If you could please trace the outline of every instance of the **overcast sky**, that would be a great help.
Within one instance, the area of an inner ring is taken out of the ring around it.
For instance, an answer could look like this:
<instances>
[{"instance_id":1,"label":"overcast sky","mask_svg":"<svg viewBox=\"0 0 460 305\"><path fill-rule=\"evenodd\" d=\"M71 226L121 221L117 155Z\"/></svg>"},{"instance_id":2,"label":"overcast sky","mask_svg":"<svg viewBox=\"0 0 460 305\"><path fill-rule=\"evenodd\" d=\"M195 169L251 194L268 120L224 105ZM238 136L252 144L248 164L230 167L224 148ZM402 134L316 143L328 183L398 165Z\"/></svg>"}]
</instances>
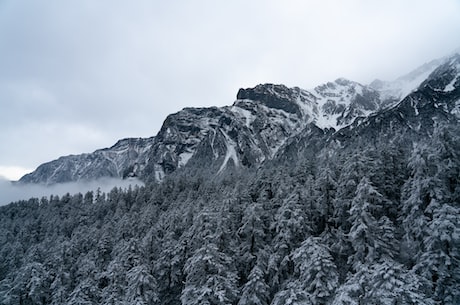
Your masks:
<instances>
[{"instance_id":1,"label":"overcast sky","mask_svg":"<svg viewBox=\"0 0 460 305\"><path fill-rule=\"evenodd\" d=\"M361 0L273 1L269 0L123 1L107 0L43 1L1 0L0 5L0 175L12 179L62 155L82 153L113 145L118 139L126 137L149 137L156 134L166 116L185 107L220 106L233 104L239 87L251 87L261 83L280 83L307 89L342 76L366 84L377 78L391 80L430 60L447 55L460 47L460 0L393 0L377 1Z\"/></svg>"}]
</instances>

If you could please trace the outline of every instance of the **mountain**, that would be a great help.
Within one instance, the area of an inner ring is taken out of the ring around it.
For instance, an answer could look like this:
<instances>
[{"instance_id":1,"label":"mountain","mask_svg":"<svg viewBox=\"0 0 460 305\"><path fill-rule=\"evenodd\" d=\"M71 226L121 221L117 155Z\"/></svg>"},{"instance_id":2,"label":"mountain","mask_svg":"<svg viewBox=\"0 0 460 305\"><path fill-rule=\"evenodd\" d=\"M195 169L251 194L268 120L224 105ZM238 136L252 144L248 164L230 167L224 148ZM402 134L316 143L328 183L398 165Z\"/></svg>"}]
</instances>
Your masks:
<instances>
[{"instance_id":1,"label":"mountain","mask_svg":"<svg viewBox=\"0 0 460 305\"><path fill-rule=\"evenodd\" d=\"M0 207L0 304L165 304L180 305L216 304L263 305L303 304L347 305L356 304L460 304L460 99L460 54L445 59L415 88L395 102L390 102L376 89L341 79L310 90L267 84L240 90L233 106L205 108L186 108L168 117L155 138L122 140L111 148L86 155L65 157L54 165L74 161L78 169L83 159L94 160L94 166L118 154L118 172L143 177L145 185L103 192L34 198ZM137 160L137 166L129 167L130 161L124 164L120 160Z\"/></svg>"},{"instance_id":2,"label":"mountain","mask_svg":"<svg viewBox=\"0 0 460 305\"><path fill-rule=\"evenodd\" d=\"M379 92L367 86L343 79L338 80L317 87L310 91L271 84L259 85L253 88L239 90L236 101L232 106L205 108L186 108L167 117L159 133L154 137L146 139L127 139L121 140L110 148L102 149L89 154L67 156L41 165L32 173L26 175L19 180L23 183L39 183L48 184L95 179L102 177L118 177L123 178L128 176L153 177L158 181L166 175L187 164L193 158L196 163L201 155L217 172L221 171L229 164L233 166L253 166L273 157L276 152L288 138L299 132L309 123L313 123L321 128L330 128L339 129L352 123L357 116L366 116L380 109L382 102L379 98Z\"/></svg>"},{"instance_id":3,"label":"mountain","mask_svg":"<svg viewBox=\"0 0 460 305\"><path fill-rule=\"evenodd\" d=\"M168 116L158 134L154 137L147 139L123 139L110 148L98 150L91 154L62 157L57 160L41 165L37 170L21 178L19 182L52 184L73 181L95 179L102 177L117 177L138 176L144 178L153 178L159 182L168 174L184 166L189 162L204 164L215 168L217 173L221 172L227 165L251 167L273 157L286 140L299 132L308 124L313 123L321 128L339 128L351 124L356 117L365 116L380 109L381 102L377 91L361 84L343 79L339 79L308 91L297 88L289 88L283 85L266 84L238 91L237 98L233 106L204 108L186 108L179 112Z\"/></svg>"},{"instance_id":4,"label":"mountain","mask_svg":"<svg viewBox=\"0 0 460 305\"><path fill-rule=\"evenodd\" d=\"M21 183L34 183L49 184L60 183L83 180L92 180L103 177L117 177L124 178L137 175L145 166L148 158L148 153L154 141L154 137L150 138L131 138L120 140L116 144L109 148L101 149L89 154L73 155L62 157L58 159L41 165L33 172L24 176L20 180Z\"/></svg>"},{"instance_id":5,"label":"mountain","mask_svg":"<svg viewBox=\"0 0 460 305\"><path fill-rule=\"evenodd\" d=\"M26 175L20 179L20 183L36 183L49 184L96 179L102 177L121 177L136 176L146 180L160 181L167 175L189 164L212 167L217 175L227 167L253 167L273 158L279 149L292 137L297 136L308 124L313 124L323 130L332 128L336 131L346 128L352 128L362 120L386 109L394 107L416 89L423 87L430 78L438 78L445 66L456 60L454 56L448 60L444 59L433 61L392 82L373 81L369 86L341 78L316 87L311 90L304 90L297 87L289 88L283 85L265 84L238 91L236 100L232 106L204 108L186 108L167 117L162 127L156 136L148 139L127 139L121 140L110 148L102 149L89 154L67 156L41 165L32 173ZM442 90L453 90L456 80L450 80Z\"/></svg>"}]
</instances>

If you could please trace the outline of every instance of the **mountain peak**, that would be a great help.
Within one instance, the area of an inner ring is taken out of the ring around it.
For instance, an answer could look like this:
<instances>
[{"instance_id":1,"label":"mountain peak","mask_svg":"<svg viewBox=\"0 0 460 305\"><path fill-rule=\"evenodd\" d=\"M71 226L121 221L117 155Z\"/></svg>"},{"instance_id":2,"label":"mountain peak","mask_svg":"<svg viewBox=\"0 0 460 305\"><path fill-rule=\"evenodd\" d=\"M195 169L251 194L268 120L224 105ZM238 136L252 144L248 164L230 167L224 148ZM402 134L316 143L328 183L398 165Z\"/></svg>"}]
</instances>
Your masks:
<instances>
[{"instance_id":1,"label":"mountain peak","mask_svg":"<svg viewBox=\"0 0 460 305\"><path fill-rule=\"evenodd\" d=\"M299 94L300 89L297 88L297 90L288 88L284 85L272 84L260 84L253 88L239 89L237 96L237 100L250 100L259 102L266 106L270 108L282 110L288 113L295 114L300 114L300 110L299 106L295 101Z\"/></svg>"}]
</instances>

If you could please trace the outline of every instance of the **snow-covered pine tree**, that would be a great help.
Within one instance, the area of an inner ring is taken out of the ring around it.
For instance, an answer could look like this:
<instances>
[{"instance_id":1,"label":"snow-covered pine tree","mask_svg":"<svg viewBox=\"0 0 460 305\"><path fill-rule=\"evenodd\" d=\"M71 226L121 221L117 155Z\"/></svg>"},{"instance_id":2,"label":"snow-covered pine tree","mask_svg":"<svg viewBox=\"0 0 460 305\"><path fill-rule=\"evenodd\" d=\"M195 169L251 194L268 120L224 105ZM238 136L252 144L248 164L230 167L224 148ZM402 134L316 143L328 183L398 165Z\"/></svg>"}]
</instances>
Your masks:
<instances>
[{"instance_id":1,"label":"snow-covered pine tree","mask_svg":"<svg viewBox=\"0 0 460 305\"><path fill-rule=\"evenodd\" d=\"M237 299L239 292L237 285L237 274L231 258L224 253L220 252L216 244L212 241L206 241L204 245L195 251L195 253L188 259L184 268L186 276L186 282L181 297L181 301L183 305L196 305L203 304L216 305L233 304Z\"/></svg>"},{"instance_id":2,"label":"snow-covered pine tree","mask_svg":"<svg viewBox=\"0 0 460 305\"><path fill-rule=\"evenodd\" d=\"M126 276L127 280L126 300L129 304L138 305L142 305L159 304L157 282L150 272L145 264L141 264L136 266L135 266L128 271Z\"/></svg>"},{"instance_id":3,"label":"snow-covered pine tree","mask_svg":"<svg viewBox=\"0 0 460 305\"><path fill-rule=\"evenodd\" d=\"M215 211L208 207L204 207L203 210L196 216L194 224L189 232L192 244L195 249L191 257L187 259L184 267L185 277L185 283L181 295L181 301L183 305L206 304L233 304L237 299L239 292L237 285L238 279L236 268L234 261L225 251L221 244L221 232L226 230L218 227L226 222L216 219L223 216L219 212Z\"/></svg>"},{"instance_id":4,"label":"snow-covered pine tree","mask_svg":"<svg viewBox=\"0 0 460 305\"><path fill-rule=\"evenodd\" d=\"M432 198L436 197L434 184L436 184L434 177L437 169L435 164L432 161L434 156L430 153L427 145L423 144L417 144L414 147L408 163L408 167L411 173L409 179L405 182L402 192L402 202L400 222L403 230L403 241L401 245L401 252L406 264L411 268L424 249L423 240L427 233L429 219L425 212Z\"/></svg>"},{"instance_id":5,"label":"snow-covered pine tree","mask_svg":"<svg viewBox=\"0 0 460 305\"><path fill-rule=\"evenodd\" d=\"M293 272L289 254L295 248L304 240L305 236L311 229L307 227L309 222L306 216L304 207L300 199L299 193L295 192L282 201L282 205L277 209L271 229L276 233L272 241L273 245L272 251L270 255L268 266L268 276L270 280L270 285L275 292L278 286Z\"/></svg>"},{"instance_id":6,"label":"snow-covered pine tree","mask_svg":"<svg viewBox=\"0 0 460 305\"><path fill-rule=\"evenodd\" d=\"M267 254L265 253L265 249L261 249L257 254L257 261L255 265L250 272L247 280L243 287L242 286L241 296L239 299L238 305L268 305L270 302L270 288L266 282L266 267Z\"/></svg>"},{"instance_id":7,"label":"snow-covered pine tree","mask_svg":"<svg viewBox=\"0 0 460 305\"><path fill-rule=\"evenodd\" d=\"M321 168L315 181L315 189L314 202L315 211L318 215L314 219L315 224L314 229L315 233L319 235L321 233L328 227L332 227L334 225L333 212L333 205L336 198L337 184L337 178L335 173L333 167L328 160L325 161L324 167Z\"/></svg>"},{"instance_id":8,"label":"snow-covered pine tree","mask_svg":"<svg viewBox=\"0 0 460 305\"><path fill-rule=\"evenodd\" d=\"M414 272L404 268L404 266L391 259L385 258L371 265L363 265L355 274L349 274L345 282L337 290L331 303L333 305L359 305L364 304L387 305L400 304L435 305L433 301L428 295L424 293L424 288L426 284L425 280Z\"/></svg>"},{"instance_id":9,"label":"snow-covered pine tree","mask_svg":"<svg viewBox=\"0 0 460 305\"><path fill-rule=\"evenodd\" d=\"M394 227L391 221L384 215L378 220L375 215L381 214L382 205L385 199L372 185L367 177L363 177L360 182L356 190L356 194L351 203L350 216L351 227L348 236L354 251L348 259L348 263L352 265L355 271L359 271L363 264L370 264L383 257L393 257L396 246L394 236Z\"/></svg>"},{"instance_id":10,"label":"snow-covered pine tree","mask_svg":"<svg viewBox=\"0 0 460 305\"><path fill-rule=\"evenodd\" d=\"M243 277L247 276L254 266L257 260L257 253L266 245L268 230L265 220L263 218L265 213L262 204L256 202L249 203L244 211L243 217L241 221L241 225L237 232L239 240L238 250L239 252L239 262L243 267L241 271Z\"/></svg>"},{"instance_id":11,"label":"snow-covered pine tree","mask_svg":"<svg viewBox=\"0 0 460 305\"><path fill-rule=\"evenodd\" d=\"M292 260L294 263L294 275L300 285L300 288L308 292L312 304L327 304L330 299L334 294L339 284L339 276L338 271L329 250L322 240L321 238L309 236L292 254Z\"/></svg>"},{"instance_id":12,"label":"snow-covered pine tree","mask_svg":"<svg viewBox=\"0 0 460 305\"><path fill-rule=\"evenodd\" d=\"M310 299L310 295L303 289L302 289L300 284L296 282L289 282L285 288L276 293L272 301L271 305L315 305Z\"/></svg>"},{"instance_id":13,"label":"snow-covered pine tree","mask_svg":"<svg viewBox=\"0 0 460 305\"><path fill-rule=\"evenodd\" d=\"M447 203L440 204L433 200L428 207L432 214L432 218L428 226L428 231L423 240L424 250L418 259L415 269L429 281L430 285L430 290L426 293L433 294L435 300L444 304L455 304L460 303L460 291L456 288L460 287L460 208L454 207Z\"/></svg>"}]
</instances>

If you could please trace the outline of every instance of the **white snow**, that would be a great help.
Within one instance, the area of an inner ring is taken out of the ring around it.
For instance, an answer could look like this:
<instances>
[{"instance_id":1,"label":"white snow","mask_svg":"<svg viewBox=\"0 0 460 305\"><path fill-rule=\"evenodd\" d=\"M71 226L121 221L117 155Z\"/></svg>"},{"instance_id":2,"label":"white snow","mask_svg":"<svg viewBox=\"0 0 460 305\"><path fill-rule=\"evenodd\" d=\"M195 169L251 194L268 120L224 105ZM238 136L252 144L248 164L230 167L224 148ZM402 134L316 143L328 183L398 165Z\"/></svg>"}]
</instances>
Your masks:
<instances>
[{"instance_id":1,"label":"white snow","mask_svg":"<svg viewBox=\"0 0 460 305\"><path fill-rule=\"evenodd\" d=\"M317 98L316 102L317 114L313 116L315 124L322 129L327 128L333 128L336 130L346 126L347 124L338 125L338 118L343 114L339 113L331 114L326 113L324 108L327 103L338 105L342 105L346 108L348 108L357 95L362 95L365 87L360 84L342 79L340 79L335 82L314 88L311 92ZM369 114L373 111L365 111L365 115ZM352 124L353 120L348 123Z\"/></svg>"},{"instance_id":2,"label":"white snow","mask_svg":"<svg viewBox=\"0 0 460 305\"><path fill-rule=\"evenodd\" d=\"M284 139L280 141L278 142L280 143L273 143L276 144L272 147L270 147L271 149L270 154L270 158L273 158L275 155L284 144L286 143L287 139L286 137L285 139Z\"/></svg>"},{"instance_id":3,"label":"white snow","mask_svg":"<svg viewBox=\"0 0 460 305\"><path fill-rule=\"evenodd\" d=\"M217 151L215 150L214 145L216 134L215 130L211 130L213 131L213 136L211 140L211 148L213 152L214 159L217 159L218 157L219 156Z\"/></svg>"},{"instance_id":4,"label":"white snow","mask_svg":"<svg viewBox=\"0 0 460 305\"><path fill-rule=\"evenodd\" d=\"M179 156L178 166L181 167L185 166L193 155L195 153L191 152L183 152L185 153L181 153Z\"/></svg>"},{"instance_id":5,"label":"white snow","mask_svg":"<svg viewBox=\"0 0 460 305\"><path fill-rule=\"evenodd\" d=\"M419 114L418 107L417 109L417 104L412 98L411 100L411 105L413 108L416 116L420 115Z\"/></svg>"},{"instance_id":6,"label":"white snow","mask_svg":"<svg viewBox=\"0 0 460 305\"><path fill-rule=\"evenodd\" d=\"M329 115L329 116L323 113L319 113L321 114L317 116L315 123L318 127L322 129L329 128L333 128L336 130L340 129L339 128L337 121L338 115Z\"/></svg>"},{"instance_id":7,"label":"white snow","mask_svg":"<svg viewBox=\"0 0 460 305\"><path fill-rule=\"evenodd\" d=\"M444 92L450 92L454 90L455 90L455 86L454 86L458 79L459 75L458 75L445 87Z\"/></svg>"},{"instance_id":8,"label":"white snow","mask_svg":"<svg viewBox=\"0 0 460 305\"><path fill-rule=\"evenodd\" d=\"M326 104L342 105L347 109L357 95L362 95L364 91L364 87L361 84L343 79L338 79L333 83L329 83L325 85L317 87L310 92L317 98L316 102L318 111L314 118L315 124L320 128L333 128L336 130L346 126L346 124L339 125L337 119L343 114L339 113L330 114L326 113L324 108ZM372 112L369 110L366 115ZM354 121L350 121L351 124Z\"/></svg>"},{"instance_id":9,"label":"white snow","mask_svg":"<svg viewBox=\"0 0 460 305\"><path fill-rule=\"evenodd\" d=\"M235 150L236 145L232 139L223 131L221 130L222 133L226 139L226 143L227 151L223 162L218 172L219 175L225 168L229 160L232 159L234 163L234 164L237 168L239 165L236 149Z\"/></svg>"},{"instance_id":10,"label":"white snow","mask_svg":"<svg viewBox=\"0 0 460 305\"><path fill-rule=\"evenodd\" d=\"M241 108L237 106L232 106L231 109L231 111L237 114L241 117L245 119L245 123L246 127L250 128L250 124L255 120L255 116L251 114L251 112L245 109Z\"/></svg>"}]
</instances>

